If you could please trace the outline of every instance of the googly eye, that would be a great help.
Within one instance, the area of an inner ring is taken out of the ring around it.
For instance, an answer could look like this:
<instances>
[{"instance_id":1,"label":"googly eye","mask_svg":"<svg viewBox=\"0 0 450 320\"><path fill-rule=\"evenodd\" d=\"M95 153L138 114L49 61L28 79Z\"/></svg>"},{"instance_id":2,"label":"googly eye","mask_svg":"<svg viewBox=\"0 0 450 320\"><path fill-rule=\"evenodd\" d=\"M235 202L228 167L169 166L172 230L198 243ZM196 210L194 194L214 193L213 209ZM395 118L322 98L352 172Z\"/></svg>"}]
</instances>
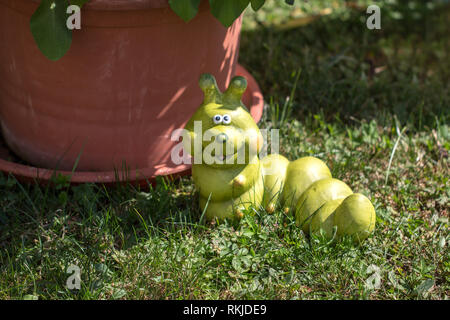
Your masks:
<instances>
[{"instance_id":1,"label":"googly eye","mask_svg":"<svg viewBox=\"0 0 450 320\"><path fill-rule=\"evenodd\" d=\"M223 117L223 123L226 124L230 124L231 122L231 116L227 114L226 113Z\"/></svg>"},{"instance_id":2,"label":"googly eye","mask_svg":"<svg viewBox=\"0 0 450 320\"><path fill-rule=\"evenodd\" d=\"M215 124L219 124L222 123L223 119L224 118L220 115L215 115L213 118L213 120Z\"/></svg>"}]
</instances>

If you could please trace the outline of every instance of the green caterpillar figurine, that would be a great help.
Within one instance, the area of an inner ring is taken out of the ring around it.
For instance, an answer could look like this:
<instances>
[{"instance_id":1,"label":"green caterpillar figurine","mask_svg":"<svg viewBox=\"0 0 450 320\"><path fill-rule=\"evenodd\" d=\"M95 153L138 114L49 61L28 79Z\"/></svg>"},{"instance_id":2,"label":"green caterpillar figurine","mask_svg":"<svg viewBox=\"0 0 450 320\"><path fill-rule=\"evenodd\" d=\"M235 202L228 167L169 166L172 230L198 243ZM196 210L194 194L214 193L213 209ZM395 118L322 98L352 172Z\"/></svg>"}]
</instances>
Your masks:
<instances>
[{"instance_id":1,"label":"green caterpillar figurine","mask_svg":"<svg viewBox=\"0 0 450 320\"><path fill-rule=\"evenodd\" d=\"M280 204L295 215L297 225L306 233L313 233L322 230L327 237L333 237L335 226L337 236L350 235L356 239L363 240L374 230L376 217L374 208L369 199L361 194L355 193L342 181L332 178L331 173L325 163L315 157L304 157L292 162L277 154L269 155L260 160L258 154L263 146L263 137L258 127L242 102L241 98L247 87L246 79L238 76L233 78L227 90L223 94L218 88L215 78L209 74L203 74L200 79L199 84L204 94L204 101L186 125L186 134L183 139L184 150L193 157L192 174L194 182L199 192L200 206L208 220L231 218L242 218L244 210L251 206L264 206L269 213L274 211L276 205Z\"/></svg>"}]
</instances>

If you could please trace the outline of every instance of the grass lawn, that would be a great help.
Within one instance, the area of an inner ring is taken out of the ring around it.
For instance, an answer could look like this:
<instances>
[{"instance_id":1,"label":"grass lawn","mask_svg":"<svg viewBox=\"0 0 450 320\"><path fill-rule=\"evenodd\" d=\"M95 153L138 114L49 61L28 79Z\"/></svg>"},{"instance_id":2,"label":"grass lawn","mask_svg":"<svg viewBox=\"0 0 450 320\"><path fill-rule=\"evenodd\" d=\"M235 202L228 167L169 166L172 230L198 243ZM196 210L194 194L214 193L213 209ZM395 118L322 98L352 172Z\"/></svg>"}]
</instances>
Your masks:
<instances>
[{"instance_id":1,"label":"grass lawn","mask_svg":"<svg viewBox=\"0 0 450 320\"><path fill-rule=\"evenodd\" d=\"M449 150L450 70L448 25L450 10L434 2L414 1L409 6L377 1L382 7L382 30L366 29L365 0L344 7L344 1L311 1L304 7L297 1L294 10L274 6L273 1L258 14L246 13L242 38L240 62L258 79L268 104L260 128L280 128L281 152L291 160L311 154L325 161L335 176L372 200L377 214L375 233L360 246L346 241L330 243L320 237L308 238L296 227L293 218L280 211L269 214L259 207L251 208L239 223L199 223L201 215L194 186L190 176L174 181L159 179L158 184L149 190L140 190L130 186L105 187L89 184L70 187L65 178L59 178L55 187L21 184L12 176L0 175L0 299L448 299L450 295L449 206ZM81 269L81 290L66 289L67 269L72 263ZM317 19L305 18L319 13L326 13Z\"/></svg>"}]
</instances>

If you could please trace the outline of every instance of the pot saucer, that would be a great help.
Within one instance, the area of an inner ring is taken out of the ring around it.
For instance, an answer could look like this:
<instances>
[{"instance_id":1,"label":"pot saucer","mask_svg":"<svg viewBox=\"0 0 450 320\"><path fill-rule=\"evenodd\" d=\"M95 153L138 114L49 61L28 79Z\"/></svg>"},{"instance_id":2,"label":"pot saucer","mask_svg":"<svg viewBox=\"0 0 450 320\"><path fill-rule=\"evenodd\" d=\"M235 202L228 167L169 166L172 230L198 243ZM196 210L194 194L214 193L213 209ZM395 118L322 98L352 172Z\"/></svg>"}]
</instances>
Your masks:
<instances>
[{"instance_id":1,"label":"pot saucer","mask_svg":"<svg viewBox=\"0 0 450 320\"><path fill-rule=\"evenodd\" d=\"M8 149L2 141L0 141L0 171L5 173L14 175L20 182L31 182L36 181L41 184L48 184L56 175L63 175L69 177L72 184L91 183L97 183L111 185L120 182L129 182L136 185L147 186L149 182L154 183L158 176L168 176L173 178L190 174L190 165L184 165L164 164L155 167L132 170L121 170L100 172L78 171L73 172L48 169L35 167L25 163L10 153ZM249 107L250 113L257 123L262 117L264 102L262 93L256 81L246 69L240 65L237 64L236 75L244 76L248 82L248 87L243 97L244 104Z\"/></svg>"}]
</instances>

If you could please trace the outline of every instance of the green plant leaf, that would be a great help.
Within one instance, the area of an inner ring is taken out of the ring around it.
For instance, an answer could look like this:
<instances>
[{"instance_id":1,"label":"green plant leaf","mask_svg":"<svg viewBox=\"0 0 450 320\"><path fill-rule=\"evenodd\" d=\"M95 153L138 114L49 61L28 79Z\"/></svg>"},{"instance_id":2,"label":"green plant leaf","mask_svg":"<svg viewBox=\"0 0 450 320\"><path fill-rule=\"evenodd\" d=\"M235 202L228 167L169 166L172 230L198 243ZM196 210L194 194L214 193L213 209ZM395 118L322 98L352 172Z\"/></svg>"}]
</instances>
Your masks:
<instances>
[{"instance_id":1,"label":"green plant leaf","mask_svg":"<svg viewBox=\"0 0 450 320\"><path fill-rule=\"evenodd\" d=\"M425 279L416 289L416 293L420 296L422 296L429 292L435 284L435 281L432 279Z\"/></svg>"},{"instance_id":2,"label":"green plant leaf","mask_svg":"<svg viewBox=\"0 0 450 320\"><path fill-rule=\"evenodd\" d=\"M82 8L84 4L88 2L90 0L70 0L70 4L80 6L78 7Z\"/></svg>"},{"instance_id":3,"label":"green plant leaf","mask_svg":"<svg viewBox=\"0 0 450 320\"><path fill-rule=\"evenodd\" d=\"M241 15L244 10L249 4L250 0L209 0L212 14L226 27L231 26L234 21Z\"/></svg>"},{"instance_id":4,"label":"green plant leaf","mask_svg":"<svg viewBox=\"0 0 450 320\"><path fill-rule=\"evenodd\" d=\"M66 11L69 4L67 0L42 0L39 6L32 16L30 22L30 28L37 45L43 54L49 59L55 61L61 58L70 48L72 40L72 32L67 28L66 23L67 15Z\"/></svg>"},{"instance_id":5,"label":"green plant leaf","mask_svg":"<svg viewBox=\"0 0 450 320\"><path fill-rule=\"evenodd\" d=\"M195 17L198 11L198 7L201 1L202 0L169 0L169 4L173 11L179 16L186 22L190 21L191 19Z\"/></svg>"},{"instance_id":6,"label":"green plant leaf","mask_svg":"<svg viewBox=\"0 0 450 320\"><path fill-rule=\"evenodd\" d=\"M251 0L251 5L253 10L256 11L260 9L265 3L265 0Z\"/></svg>"}]
</instances>

